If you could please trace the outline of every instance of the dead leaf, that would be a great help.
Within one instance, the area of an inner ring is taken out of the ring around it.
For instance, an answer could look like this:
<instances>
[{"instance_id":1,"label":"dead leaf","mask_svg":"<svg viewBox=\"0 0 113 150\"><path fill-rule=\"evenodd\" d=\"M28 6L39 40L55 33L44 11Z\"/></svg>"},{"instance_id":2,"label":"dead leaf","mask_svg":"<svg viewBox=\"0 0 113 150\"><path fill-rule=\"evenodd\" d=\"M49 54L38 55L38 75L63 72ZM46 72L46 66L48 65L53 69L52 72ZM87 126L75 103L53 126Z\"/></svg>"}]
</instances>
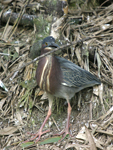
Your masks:
<instances>
[{"instance_id":1,"label":"dead leaf","mask_svg":"<svg viewBox=\"0 0 113 150\"><path fill-rule=\"evenodd\" d=\"M2 108L6 100L6 98L5 98L1 100L0 101L0 110L2 110Z\"/></svg>"},{"instance_id":2,"label":"dead leaf","mask_svg":"<svg viewBox=\"0 0 113 150\"><path fill-rule=\"evenodd\" d=\"M16 127L5 127L7 128L2 128L4 129L0 130L0 135L4 136L2 135L8 135L12 134L17 131L18 131L18 128Z\"/></svg>"},{"instance_id":3,"label":"dead leaf","mask_svg":"<svg viewBox=\"0 0 113 150\"><path fill-rule=\"evenodd\" d=\"M96 145L94 141L93 137L87 127L85 125L86 135L87 137L89 142L90 148L90 150L97 150Z\"/></svg>"}]
</instances>

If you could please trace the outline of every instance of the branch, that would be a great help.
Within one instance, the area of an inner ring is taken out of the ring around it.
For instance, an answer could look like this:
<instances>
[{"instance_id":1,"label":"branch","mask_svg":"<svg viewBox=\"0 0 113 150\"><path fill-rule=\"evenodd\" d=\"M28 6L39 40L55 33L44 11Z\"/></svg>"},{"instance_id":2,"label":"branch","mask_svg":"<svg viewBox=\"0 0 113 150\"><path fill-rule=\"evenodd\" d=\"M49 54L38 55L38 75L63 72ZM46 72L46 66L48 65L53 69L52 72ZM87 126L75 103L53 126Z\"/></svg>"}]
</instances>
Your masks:
<instances>
[{"instance_id":1,"label":"branch","mask_svg":"<svg viewBox=\"0 0 113 150\"><path fill-rule=\"evenodd\" d=\"M35 58L35 59L24 65L14 71L13 74L12 78L9 78L12 80L16 77L20 70L31 64L36 62L37 60L41 59L41 58L46 56L59 50L61 50L65 48L70 47L72 45L79 45L85 41L89 40L90 38L91 40L91 37L87 37L88 38L84 38L84 39L72 42L69 44L64 45L59 47L60 48L56 48L42 55ZM93 38L95 37L92 37L92 39Z\"/></svg>"}]
</instances>

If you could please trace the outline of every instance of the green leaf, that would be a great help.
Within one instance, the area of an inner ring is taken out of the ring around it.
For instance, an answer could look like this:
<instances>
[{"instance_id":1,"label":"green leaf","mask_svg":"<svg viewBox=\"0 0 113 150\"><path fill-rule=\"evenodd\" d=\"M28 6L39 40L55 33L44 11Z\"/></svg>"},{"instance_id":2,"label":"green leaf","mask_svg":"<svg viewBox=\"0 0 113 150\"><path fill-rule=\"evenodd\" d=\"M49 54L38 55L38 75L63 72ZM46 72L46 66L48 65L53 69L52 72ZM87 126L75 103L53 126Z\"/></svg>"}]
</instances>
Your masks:
<instances>
[{"instance_id":1,"label":"green leaf","mask_svg":"<svg viewBox=\"0 0 113 150\"><path fill-rule=\"evenodd\" d=\"M22 143L21 146L23 148L25 148L33 145L35 143L33 142L25 142L27 143Z\"/></svg>"},{"instance_id":2,"label":"green leaf","mask_svg":"<svg viewBox=\"0 0 113 150\"><path fill-rule=\"evenodd\" d=\"M19 55L16 51L13 56L13 60L15 60L18 56L19 58Z\"/></svg>"},{"instance_id":3,"label":"green leaf","mask_svg":"<svg viewBox=\"0 0 113 150\"><path fill-rule=\"evenodd\" d=\"M41 145L52 143L57 142L63 137L61 136L57 136L49 138L48 138L40 142L37 143Z\"/></svg>"}]
</instances>

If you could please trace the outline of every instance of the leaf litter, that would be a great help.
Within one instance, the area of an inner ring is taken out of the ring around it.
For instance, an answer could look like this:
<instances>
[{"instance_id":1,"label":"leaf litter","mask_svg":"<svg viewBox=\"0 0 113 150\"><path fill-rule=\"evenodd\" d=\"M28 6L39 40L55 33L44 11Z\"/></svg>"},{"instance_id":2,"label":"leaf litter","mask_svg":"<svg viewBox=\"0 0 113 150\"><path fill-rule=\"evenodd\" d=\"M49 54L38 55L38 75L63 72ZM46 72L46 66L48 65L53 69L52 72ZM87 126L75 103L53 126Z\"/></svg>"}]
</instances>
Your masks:
<instances>
[{"instance_id":1,"label":"leaf litter","mask_svg":"<svg viewBox=\"0 0 113 150\"><path fill-rule=\"evenodd\" d=\"M77 94L75 96L72 100L73 113L72 112L70 129L74 137L69 137L61 142L57 142L59 138L50 138L54 132L58 132L57 129L61 130L65 127L66 110L64 116L62 106L68 108L64 101L56 99L55 100L53 111L53 119L50 118L49 123L45 128L51 128L51 132L41 138L42 146L33 142L27 143L30 148L28 149L68 149L90 149L94 150L99 149L113 150L113 77L113 28L112 24L113 20L113 4L108 6L89 10L89 12L80 8L79 13L78 13L69 7L69 11L70 15L60 18L52 25L51 32L57 40L57 42L61 45L69 43L88 37L91 39L84 41L80 46L73 45L58 53L59 55L74 62L97 76L101 78L102 84L99 86L93 88L93 96L84 91ZM47 98L40 98L45 93L39 89L36 84L35 77L36 67L38 62L29 65L18 71L14 71L31 61L29 57L29 51L35 41L34 39L42 40L42 37L49 35L49 33L43 34L40 27L38 34L38 38L36 35L38 28L35 23L34 28L32 28L19 26L19 21L25 8L23 3L21 1L15 5L13 4L17 11L21 12L13 26L9 22L10 18L0 30L0 84L0 108L0 148L18 149L22 149L21 143L28 138L27 132L33 131L37 131L42 123L48 109ZM48 16L39 16L44 24L43 18ZM62 38L58 37L60 32ZM79 102L76 105L73 101ZM12 2L7 1L8 5ZM18 10L21 6L22 10ZM62 116L57 114L62 113ZM77 113L73 110L77 110ZM50 23L45 24L45 26ZM51 143L53 144L46 144Z\"/></svg>"}]
</instances>

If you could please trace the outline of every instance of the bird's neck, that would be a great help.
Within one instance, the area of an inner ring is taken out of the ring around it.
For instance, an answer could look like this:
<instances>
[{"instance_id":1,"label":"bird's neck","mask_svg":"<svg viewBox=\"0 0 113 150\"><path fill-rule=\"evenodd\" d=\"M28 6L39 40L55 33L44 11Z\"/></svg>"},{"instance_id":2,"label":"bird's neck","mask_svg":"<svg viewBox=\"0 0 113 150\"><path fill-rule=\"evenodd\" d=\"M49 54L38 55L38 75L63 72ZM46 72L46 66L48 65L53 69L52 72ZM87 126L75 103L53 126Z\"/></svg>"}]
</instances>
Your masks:
<instances>
[{"instance_id":1,"label":"bird's neck","mask_svg":"<svg viewBox=\"0 0 113 150\"><path fill-rule=\"evenodd\" d=\"M52 55L48 55L44 57L45 58L40 59L39 63L40 63L42 67L40 80L39 85L40 88L44 90L48 90L46 91L50 92L50 74L52 66Z\"/></svg>"},{"instance_id":2,"label":"bird's neck","mask_svg":"<svg viewBox=\"0 0 113 150\"><path fill-rule=\"evenodd\" d=\"M50 47L43 48L43 46L41 50L41 55L46 53L52 50L52 48Z\"/></svg>"},{"instance_id":3,"label":"bird's neck","mask_svg":"<svg viewBox=\"0 0 113 150\"><path fill-rule=\"evenodd\" d=\"M37 78L37 82L40 88L50 93L55 93L55 91L59 88L60 82L61 78L62 80L62 75L59 63L56 57L52 55L48 55L40 59L39 64L37 68L37 72L36 74Z\"/></svg>"}]
</instances>

